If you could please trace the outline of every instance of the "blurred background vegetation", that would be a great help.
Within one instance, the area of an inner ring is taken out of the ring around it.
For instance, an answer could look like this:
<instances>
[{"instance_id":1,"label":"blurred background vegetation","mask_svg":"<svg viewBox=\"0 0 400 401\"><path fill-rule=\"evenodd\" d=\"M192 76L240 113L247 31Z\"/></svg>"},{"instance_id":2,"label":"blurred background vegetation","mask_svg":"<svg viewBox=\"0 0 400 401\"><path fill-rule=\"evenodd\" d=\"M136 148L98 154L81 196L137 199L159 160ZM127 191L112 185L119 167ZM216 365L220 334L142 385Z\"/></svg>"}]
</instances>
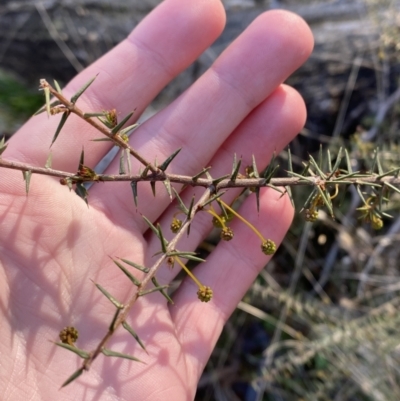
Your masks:
<instances>
[{"instance_id":1,"label":"blurred background vegetation","mask_svg":"<svg viewBox=\"0 0 400 401\"><path fill-rule=\"evenodd\" d=\"M400 246L399 193L393 192L382 208L394 218L384 218L382 230L374 230L356 209L364 205L357 191L351 187L341 191L338 202L334 204L335 220L323 208L316 223L305 222L301 209L310 192L309 188L297 188L293 191L297 212L291 230L273 260L265 268L228 322L199 384L196 401L243 400L247 401L276 400L396 400L400 400L400 334L399 330L400 280L399 268ZM309 115L306 126L291 145L295 170L302 171L302 162L311 152L317 159L320 145L334 156L341 146L347 147L353 171L369 171L375 148L379 148L382 168L386 171L400 166L399 137L400 90L399 86L400 0L224 0L228 18L224 33L206 52L159 95L144 114L142 121L175 98L205 71L226 46L260 13L271 8L285 8L300 14L310 24L315 36L315 50L309 61L288 80L305 98ZM0 6L0 136L9 137L42 103L42 95L37 92L38 80L55 78L62 84L115 45L160 1L156 0L113 1L109 0L37 1L3 0ZM198 251L207 254L215 245L215 236L211 235ZM281 173L287 166L287 151L280 154Z\"/></svg>"}]
</instances>

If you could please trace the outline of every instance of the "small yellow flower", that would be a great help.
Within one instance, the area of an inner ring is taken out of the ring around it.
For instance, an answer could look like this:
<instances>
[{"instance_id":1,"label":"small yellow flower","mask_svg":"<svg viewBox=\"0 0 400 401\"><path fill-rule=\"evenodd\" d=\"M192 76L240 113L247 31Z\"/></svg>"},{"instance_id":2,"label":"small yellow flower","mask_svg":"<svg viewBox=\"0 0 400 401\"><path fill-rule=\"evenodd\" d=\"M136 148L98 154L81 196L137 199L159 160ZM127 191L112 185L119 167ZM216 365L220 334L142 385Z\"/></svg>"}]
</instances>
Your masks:
<instances>
[{"instance_id":1,"label":"small yellow flower","mask_svg":"<svg viewBox=\"0 0 400 401\"><path fill-rule=\"evenodd\" d=\"M227 241L229 241L233 239L234 235L233 230L229 227L225 226L221 231L221 233L220 235L222 240Z\"/></svg>"},{"instance_id":2,"label":"small yellow flower","mask_svg":"<svg viewBox=\"0 0 400 401\"><path fill-rule=\"evenodd\" d=\"M173 233L177 233L181 227L182 225L182 221L174 217L171 223L170 228Z\"/></svg>"},{"instance_id":3,"label":"small yellow flower","mask_svg":"<svg viewBox=\"0 0 400 401\"><path fill-rule=\"evenodd\" d=\"M108 124L109 128L111 128L115 127L118 123L117 118L117 114L116 109L112 109L106 113L106 120Z\"/></svg>"},{"instance_id":4,"label":"small yellow flower","mask_svg":"<svg viewBox=\"0 0 400 401\"><path fill-rule=\"evenodd\" d=\"M213 295L213 292L211 288L207 286L203 286L201 287L200 287L197 293L198 297L201 302L208 302L212 299Z\"/></svg>"},{"instance_id":5,"label":"small yellow flower","mask_svg":"<svg viewBox=\"0 0 400 401\"><path fill-rule=\"evenodd\" d=\"M305 212L305 220L310 222L314 222L317 221L318 217L318 210L312 208L310 209L305 209L304 214Z\"/></svg>"},{"instance_id":6,"label":"small yellow flower","mask_svg":"<svg viewBox=\"0 0 400 401\"><path fill-rule=\"evenodd\" d=\"M262 243L261 248L263 253L267 255L271 255L275 253L276 251L276 246L275 242L269 239L266 240L266 241Z\"/></svg>"},{"instance_id":7,"label":"small yellow flower","mask_svg":"<svg viewBox=\"0 0 400 401\"><path fill-rule=\"evenodd\" d=\"M371 226L374 230L378 230L382 229L384 224L382 219L378 216L374 214L375 215L371 216Z\"/></svg>"},{"instance_id":8,"label":"small yellow flower","mask_svg":"<svg viewBox=\"0 0 400 401\"><path fill-rule=\"evenodd\" d=\"M70 326L66 326L59 334L59 337L62 343L68 344L72 346L74 346L74 344L78 338L78 332L76 328Z\"/></svg>"}]
</instances>

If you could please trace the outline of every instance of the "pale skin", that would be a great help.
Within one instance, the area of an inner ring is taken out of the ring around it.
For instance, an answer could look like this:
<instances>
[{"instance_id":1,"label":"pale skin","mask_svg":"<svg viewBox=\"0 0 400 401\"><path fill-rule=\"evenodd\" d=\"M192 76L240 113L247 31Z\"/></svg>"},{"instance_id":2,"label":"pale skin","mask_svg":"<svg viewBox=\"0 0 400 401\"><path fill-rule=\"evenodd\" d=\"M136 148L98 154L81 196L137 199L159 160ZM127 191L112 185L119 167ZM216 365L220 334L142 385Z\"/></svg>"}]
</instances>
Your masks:
<instances>
[{"instance_id":1,"label":"pale skin","mask_svg":"<svg viewBox=\"0 0 400 401\"><path fill-rule=\"evenodd\" d=\"M99 293L90 280L100 283L123 303L132 291L129 281L113 264L109 257L122 257L150 267L155 260L153 256L160 248L159 240L147 232L141 214L165 227L166 237L172 239L168 227L176 210L160 183L157 198L153 198L149 184L139 184L139 204L136 212L129 183L97 183L90 190L89 209L82 200L52 177L32 176L30 194L26 196L21 172L2 169L0 179L0 303L2 317L0 328L0 387L3 400L190 400L194 398L199 378L227 319L269 258L260 252L260 240L239 221L233 221L234 240L220 244L204 264L194 270L198 280L214 289L214 299L206 305L197 299L195 283L187 277L173 296L174 305L169 305L159 292L145 297L133 307L128 320L148 348L148 356L124 329L120 328L107 347L139 357L145 364L100 356L80 378L60 391L60 386L80 365L81 361L76 355L56 347L49 341L57 341L59 331L66 326L75 326L79 331L78 347L89 351L94 349L107 330L114 311L113 306ZM211 164L214 177L230 172L234 153L243 157L243 165L249 165L253 153L260 168L265 166L274 151L280 152L303 127L306 115L304 103L298 93L281 83L305 61L312 51L313 41L309 28L298 16L282 11L272 11L259 16L215 62L209 70L179 98L140 127L130 138L130 145L148 159L162 161L179 147L184 148L170 167L170 172L192 175ZM121 118L135 108L137 117L168 82L193 62L221 34L226 18L219 0L165 0L122 43L75 78L63 91L68 97L93 76L99 74L95 82L80 100L77 105L86 112L116 108ZM93 167L107 151L107 142L90 142L100 134L73 115L52 148L54 169L76 172L82 145L86 151L85 164ZM49 118L43 114L29 120L11 140L2 158L44 167L59 116ZM293 212L289 199L272 190L263 189L259 216L252 196L241 206L240 213L257 227L265 237L280 243L291 223ZM179 249L192 251L211 229L211 216L200 212L191 228L191 234L180 241ZM159 283L168 284L180 270L163 266L157 274ZM194 193L198 198L204 190L190 188L182 194L187 203ZM119 171L116 160L108 169L109 174ZM236 195L231 190L223 199L228 202Z\"/></svg>"}]
</instances>

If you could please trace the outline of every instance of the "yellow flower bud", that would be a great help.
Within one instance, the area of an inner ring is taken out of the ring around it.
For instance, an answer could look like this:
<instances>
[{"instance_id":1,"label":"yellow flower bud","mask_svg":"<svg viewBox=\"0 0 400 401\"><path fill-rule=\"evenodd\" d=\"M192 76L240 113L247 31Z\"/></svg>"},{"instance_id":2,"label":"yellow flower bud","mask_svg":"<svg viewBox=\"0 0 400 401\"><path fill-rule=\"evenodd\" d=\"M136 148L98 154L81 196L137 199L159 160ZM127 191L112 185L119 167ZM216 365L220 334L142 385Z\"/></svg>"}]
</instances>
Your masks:
<instances>
[{"instance_id":1,"label":"yellow flower bud","mask_svg":"<svg viewBox=\"0 0 400 401\"><path fill-rule=\"evenodd\" d=\"M267 255L271 255L275 253L276 251L276 244L271 240L269 239L262 243L261 248L263 253Z\"/></svg>"},{"instance_id":2,"label":"yellow flower bud","mask_svg":"<svg viewBox=\"0 0 400 401\"><path fill-rule=\"evenodd\" d=\"M78 332L76 328L70 326L66 326L59 334L59 337L62 343L68 344L72 346L73 346L76 341L78 338Z\"/></svg>"},{"instance_id":3,"label":"yellow flower bud","mask_svg":"<svg viewBox=\"0 0 400 401\"><path fill-rule=\"evenodd\" d=\"M234 235L233 230L229 227L225 227L221 230L221 234L220 235L222 240L227 241L229 241L233 239Z\"/></svg>"},{"instance_id":4,"label":"yellow flower bud","mask_svg":"<svg viewBox=\"0 0 400 401\"><path fill-rule=\"evenodd\" d=\"M200 287L197 293L198 297L201 302L208 302L212 299L213 295L213 292L211 288L207 286L203 286L201 287Z\"/></svg>"}]
</instances>

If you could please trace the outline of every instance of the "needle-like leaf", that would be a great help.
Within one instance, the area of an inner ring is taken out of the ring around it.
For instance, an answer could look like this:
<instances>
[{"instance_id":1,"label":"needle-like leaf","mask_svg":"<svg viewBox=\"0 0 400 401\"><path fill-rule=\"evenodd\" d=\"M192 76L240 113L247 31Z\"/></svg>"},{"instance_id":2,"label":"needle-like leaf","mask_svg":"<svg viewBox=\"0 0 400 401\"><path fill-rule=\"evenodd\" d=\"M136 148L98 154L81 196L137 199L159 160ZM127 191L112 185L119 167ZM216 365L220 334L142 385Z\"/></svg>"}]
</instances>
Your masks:
<instances>
[{"instance_id":1,"label":"needle-like leaf","mask_svg":"<svg viewBox=\"0 0 400 401\"><path fill-rule=\"evenodd\" d=\"M129 149L124 149L123 152L125 152L125 156L127 169L127 172L130 176L131 172L131 157Z\"/></svg>"},{"instance_id":2,"label":"needle-like leaf","mask_svg":"<svg viewBox=\"0 0 400 401\"><path fill-rule=\"evenodd\" d=\"M110 302L114 304L113 305L119 309L121 309L125 306L124 305L114 298L108 291L103 288L100 284L94 283L95 285Z\"/></svg>"},{"instance_id":3,"label":"needle-like leaf","mask_svg":"<svg viewBox=\"0 0 400 401\"><path fill-rule=\"evenodd\" d=\"M133 194L135 206L137 207L138 203L137 200L138 192L137 185L137 181L131 181L131 183L130 183Z\"/></svg>"},{"instance_id":4,"label":"needle-like leaf","mask_svg":"<svg viewBox=\"0 0 400 401\"><path fill-rule=\"evenodd\" d=\"M334 218L333 210L332 207L332 203L330 199L325 192L320 186L318 186L316 187L320 194L323 199L325 205L328 209L330 213L332 218Z\"/></svg>"},{"instance_id":5,"label":"needle-like leaf","mask_svg":"<svg viewBox=\"0 0 400 401\"><path fill-rule=\"evenodd\" d=\"M384 174L384 172L381 164L380 157L378 150L377 148L376 157L376 162L378 171L378 175L380 175Z\"/></svg>"},{"instance_id":6,"label":"needle-like leaf","mask_svg":"<svg viewBox=\"0 0 400 401\"><path fill-rule=\"evenodd\" d=\"M141 282L135 277L121 264L117 261L113 259L112 259L113 261L121 270L129 279L135 286L140 286Z\"/></svg>"},{"instance_id":7,"label":"needle-like leaf","mask_svg":"<svg viewBox=\"0 0 400 401\"><path fill-rule=\"evenodd\" d=\"M254 154L252 156L252 176L255 178L259 178L259 174Z\"/></svg>"},{"instance_id":8,"label":"needle-like leaf","mask_svg":"<svg viewBox=\"0 0 400 401\"><path fill-rule=\"evenodd\" d=\"M83 373L84 369L85 368L80 368L69 377L61 386L61 388L65 387L66 386L72 382L76 379Z\"/></svg>"},{"instance_id":9,"label":"needle-like leaf","mask_svg":"<svg viewBox=\"0 0 400 401\"><path fill-rule=\"evenodd\" d=\"M133 111L128 114L128 115L124 117L122 121L115 126L111 131L112 134L115 134L119 132L126 123L132 116L134 112Z\"/></svg>"},{"instance_id":10,"label":"needle-like leaf","mask_svg":"<svg viewBox=\"0 0 400 401\"><path fill-rule=\"evenodd\" d=\"M205 262L206 260L196 256L196 253L192 252L188 252L172 251L174 252L169 252L166 254L168 257L172 257L179 256L179 257L194 261L199 262Z\"/></svg>"},{"instance_id":11,"label":"needle-like leaf","mask_svg":"<svg viewBox=\"0 0 400 401\"><path fill-rule=\"evenodd\" d=\"M260 206L260 187L256 187L255 186L254 191L256 198L256 205L257 211L259 214Z\"/></svg>"},{"instance_id":12,"label":"needle-like leaf","mask_svg":"<svg viewBox=\"0 0 400 401\"><path fill-rule=\"evenodd\" d=\"M263 174L263 178L267 181L264 182L268 183L274 175L277 170L279 167L279 165L275 165L276 155L275 151L274 151L270 162L265 170ZM255 177L257 177L256 174ZM253 168L254 170L254 165Z\"/></svg>"},{"instance_id":13,"label":"needle-like leaf","mask_svg":"<svg viewBox=\"0 0 400 401\"><path fill-rule=\"evenodd\" d=\"M361 190L360 185L356 185L356 189L360 197L365 205L367 205L367 203L363 195Z\"/></svg>"},{"instance_id":14,"label":"needle-like leaf","mask_svg":"<svg viewBox=\"0 0 400 401\"><path fill-rule=\"evenodd\" d=\"M150 170L150 165L147 165L143 171L140 175L141 178L146 178L147 175L149 170Z\"/></svg>"},{"instance_id":15,"label":"needle-like leaf","mask_svg":"<svg viewBox=\"0 0 400 401\"><path fill-rule=\"evenodd\" d=\"M9 144L5 144L5 138L3 135L3 137L0 141L0 155L5 151L8 145Z\"/></svg>"},{"instance_id":16,"label":"needle-like leaf","mask_svg":"<svg viewBox=\"0 0 400 401\"><path fill-rule=\"evenodd\" d=\"M346 157L347 170L349 174L352 174L353 172L351 164L351 160L348 152L346 148L345 151L345 159Z\"/></svg>"},{"instance_id":17,"label":"needle-like leaf","mask_svg":"<svg viewBox=\"0 0 400 401\"><path fill-rule=\"evenodd\" d=\"M205 168L200 172L193 176L192 175L192 180L195 181L199 178L204 174L208 172L211 168L211 166L210 166L206 168Z\"/></svg>"},{"instance_id":18,"label":"needle-like leaf","mask_svg":"<svg viewBox=\"0 0 400 401\"><path fill-rule=\"evenodd\" d=\"M342 159L342 155L343 149L344 148L340 147L338 153L335 164L334 165L332 169L330 174L327 179L329 180L335 173L336 171L339 167Z\"/></svg>"},{"instance_id":19,"label":"needle-like leaf","mask_svg":"<svg viewBox=\"0 0 400 401\"><path fill-rule=\"evenodd\" d=\"M304 166L303 171L299 174L301 175L297 174L297 176L301 177L305 177L309 170L310 166L310 162L308 161ZM290 172L290 175L294 175L296 176L294 172Z\"/></svg>"},{"instance_id":20,"label":"needle-like leaf","mask_svg":"<svg viewBox=\"0 0 400 401\"><path fill-rule=\"evenodd\" d=\"M160 165L158 167L160 170L165 171L169 165L172 161L177 155L181 150L183 148L180 148L175 151Z\"/></svg>"},{"instance_id":21,"label":"needle-like leaf","mask_svg":"<svg viewBox=\"0 0 400 401\"><path fill-rule=\"evenodd\" d=\"M152 282L157 289L157 291L161 291L160 292L167 300L170 304L174 304L173 300L169 297L169 296L164 290L155 277L152 277Z\"/></svg>"},{"instance_id":22,"label":"needle-like leaf","mask_svg":"<svg viewBox=\"0 0 400 401\"><path fill-rule=\"evenodd\" d=\"M70 99L71 103L75 104L78 99L88 88L93 82L96 78L98 74L96 76L91 79L80 88Z\"/></svg>"},{"instance_id":23,"label":"needle-like leaf","mask_svg":"<svg viewBox=\"0 0 400 401\"><path fill-rule=\"evenodd\" d=\"M333 182L339 181L341 182L347 178L356 177L366 177L370 176L365 174L361 174L358 172L351 172L353 173L345 174L341 175L336 178L330 181Z\"/></svg>"},{"instance_id":24,"label":"needle-like leaf","mask_svg":"<svg viewBox=\"0 0 400 401\"><path fill-rule=\"evenodd\" d=\"M218 201L217 202L218 204L221 209L222 213L226 219L228 222L229 220L229 216L223 203Z\"/></svg>"},{"instance_id":25,"label":"needle-like leaf","mask_svg":"<svg viewBox=\"0 0 400 401\"><path fill-rule=\"evenodd\" d=\"M188 210L184 203L183 202L177 191L176 191L174 187L172 187L172 189L179 204L179 209L184 213L187 215L188 214Z\"/></svg>"},{"instance_id":26,"label":"needle-like leaf","mask_svg":"<svg viewBox=\"0 0 400 401\"><path fill-rule=\"evenodd\" d=\"M107 112L103 112L105 111L101 112L87 113L84 113L83 118L88 119L86 118L97 117L102 117L106 116Z\"/></svg>"},{"instance_id":27,"label":"needle-like leaf","mask_svg":"<svg viewBox=\"0 0 400 401\"><path fill-rule=\"evenodd\" d=\"M228 175L224 175L218 178L212 180L212 184L215 186L216 186L222 181L228 178L229 176L230 178L230 174L226 174Z\"/></svg>"},{"instance_id":28,"label":"needle-like leaf","mask_svg":"<svg viewBox=\"0 0 400 401\"><path fill-rule=\"evenodd\" d=\"M135 124L129 126L121 130L119 133L121 136L126 135L131 131L136 128L140 125L139 123L135 123Z\"/></svg>"},{"instance_id":29,"label":"needle-like leaf","mask_svg":"<svg viewBox=\"0 0 400 401\"><path fill-rule=\"evenodd\" d=\"M160 238L158 229L144 216L142 214L142 217L151 229L157 236L159 238Z\"/></svg>"},{"instance_id":30,"label":"needle-like leaf","mask_svg":"<svg viewBox=\"0 0 400 401\"><path fill-rule=\"evenodd\" d=\"M116 357L130 360L138 362L144 363L144 362L135 357L132 356L127 354L121 353L104 348L103 348L101 352L106 356L112 357Z\"/></svg>"},{"instance_id":31,"label":"needle-like leaf","mask_svg":"<svg viewBox=\"0 0 400 401\"><path fill-rule=\"evenodd\" d=\"M92 139L89 141L97 142L101 142L105 141L104 142L108 141L111 142L115 142L111 139L106 137L101 137L93 139Z\"/></svg>"},{"instance_id":32,"label":"needle-like leaf","mask_svg":"<svg viewBox=\"0 0 400 401\"><path fill-rule=\"evenodd\" d=\"M193 208L194 204L195 197L193 194L190 205L189 206L187 217L190 218L191 218Z\"/></svg>"},{"instance_id":33,"label":"needle-like leaf","mask_svg":"<svg viewBox=\"0 0 400 401\"><path fill-rule=\"evenodd\" d=\"M207 205L213 202L219 198L224 194L227 192L225 191L223 191L216 194L211 197L200 206L203 208Z\"/></svg>"},{"instance_id":34,"label":"needle-like leaf","mask_svg":"<svg viewBox=\"0 0 400 401\"><path fill-rule=\"evenodd\" d=\"M382 174L378 176L377 175L377 179L380 179L386 176L391 175L396 175L400 170L400 168L397 168L393 169Z\"/></svg>"},{"instance_id":35,"label":"needle-like leaf","mask_svg":"<svg viewBox=\"0 0 400 401\"><path fill-rule=\"evenodd\" d=\"M285 187L285 188L291 202L293 208L295 208L295 205L293 197L292 191L290 186L289 186Z\"/></svg>"},{"instance_id":36,"label":"needle-like leaf","mask_svg":"<svg viewBox=\"0 0 400 401\"><path fill-rule=\"evenodd\" d=\"M172 203L172 198L171 185L170 181L167 177L163 182L164 185L167 191L167 192L169 195L171 201Z\"/></svg>"},{"instance_id":37,"label":"needle-like leaf","mask_svg":"<svg viewBox=\"0 0 400 401\"><path fill-rule=\"evenodd\" d=\"M59 94L62 94L62 91L60 86L58 82L54 79L53 82L54 80L54 85L56 89Z\"/></svg>"},{"instance_id":38,"label":"needle-like leaf","mask_svg":"<svg viewBox=\"0 0 400 401\"><path fill-rule=\"evenodd\" d=\"M82 147L82 151L81 151L79 163L78 170L84 165L84 150Z\"/></svg>"},{"instance_id":39,"label":"needle-like leaf","mask_svg":"<svg viewBox=\"0 0 400 401\"><path fill-rule=\"evenodd\" d=\"M321 178L325 179L326 177L325 173L323 172L318 164L315 160L310 154L309 157L309 158L311 166L313 166L317 172L317 173Z\"/></svg>"},{"instance_id":40,"label":"needle-like leaf","mask_svg":"<svg viewBox=\"0 0 400 401\"><path fill-rule=\"evenodd\" d=\"M394 191L400 194L400 189L387 182L384 182L384 185L390 188Z\"/></svg>"},{"instance_id":41,"label":"needle-like leaf","mask_svg":"<svg viewBox=\"0 0 400 401\"><path fill-rule=\"evenodd\" d=\"M155 287L145 291L141 291L139 294L139 296L144 296L149 294L152 293L159 291L161 292L169 288L169 286L167 285L162 285L164 286Z\"/></svg>"},{"instance_id":42,"label":"needle-like leaf","mask_svg":"<svg viewBox=\"0 0 400 401\"><path fill-rule=\"evenodd\" d=\"M292 159L290 147L289 146L287 151L288 155L288 171L292 172L293 170Z\"/></svg>"},{"instance_id":43,"label":"needle-like leaf","mask_svg":"<svg viewBox=\"0 0 400 401\"><path fill-rule=\"evenodd\" d=\"M230 180L233 182L235 182L237 178L241 164L241 163L242 160L240 158L238 162L237 160L236 153L234 155L234 159L232 168L232 172L230 176Z\"/></svg>"},{"instance_id":44,"label":"needle-like leaf","mask_svg":"<svg viewBox=\"0 0 400 401\"><path fill-rule=\"evenodd\" d=\"M190 203L188 211L187 218L190 219L192 215L193 205L194 207L194 201L195 199L194 194L191 200L191 203ZM190 232L191 224L189 224L187 228L187 234L189 237Z\"/></svg>"},{"instance_id":45,"label":"needle-like leaf","mask_svg":"<svg viewBox=\"0 0 400 401\"><path fill-rule=\"evenodd\" d=\"M161 226L158 222L157 227L159 234L159 238L161 242L161 245L163 253L167 253L167 245L168 243L164 236L162 232Z\"/></svg>"},{"instance_id":46,"label":"needle-like leaf","mask_svg":"<svg viewBox=\"0 0 400 401\"><path fill-rule=\"evenodd\" d=\"M47 111L47 104L46 104L39 109L39 110L34 113L34 116L38 115L46 111ZM56 100L50 103L50 109L61 104L62 103L58 100Z\"/></svg>"},{"instance_id":47,"label":"needle-like leaf","mask_svg":"<svg viewBox=\"0 0 400 401\"><path fill-rule=\"evenodd\" d=\"M327 160L329 172L333 173L332 172L332 165L331 154L329 149L327 149Z\"/></svg>"},{"instance_id":48,"label":"needle-like leaf","mask_svg":"<svg viewBox=\"0 0 400 401\"><path fill-rule=\"evenodd\" d=\"M76 185L76 194L82 198L88 206L88 192L86 188L82 182L77 182Z\"/></svg>"},{"instance_id":49,"label":"needle-like leaf","mask_svg":"<svg viewBox=\"0 0 400 401\"><path fill-rule=\"evenodd\" d=\"M122 258L117 258L119 259L125 263L145 273L148 273L150 269L146 267L144 267L136 263L126 259Z\"/></svg>"},{"instance_id":50,"label":"needle-like leaf","mask_svg":"<svg viewBox=\"0 0 400 401\"><path fill-rule=\"evenodd\" d=\"M66 121L70 114L70 111L67 111L62 114L60 122L52 139L51 145L49 146L52 146L58 137Z\"/></svg>"},{"instance_id":51,"label":"needle-like leaf","mask_svg":"<svg viewBox=\"0 0 400 401\"><path fill-rule=\"evenodd\" d=\"M121 311L121 309L117 308L111 323L109 326L109 329L112 333L115 329L115 327L114 326L117 319Z\"/></svg>"},{"instance_id":52,"label":"needle-like leaf","mask_svg":"<svg viewBox=\"0 0 400 401\"><path fill-rule=\"evenodd\" d=\"M125 320L124 322L123 320L122 325L134 338L145 352L148 353L143 343L140 339L136 332L133 329Z\"/></svg>"},{"instance_id":53,"label":"needle-like leaf","mask_svg":"<svg viewBox=\"0 0 400 401\"><path fill-rule=\"evenodd\" d=\"M319 149L318 161L318 165L322 171L323 167L324 169L323 160L322 145L321 143Z\"/></svg>"},{"instance_id":54,"label":"needle-like leaf","mask_svg":"<svg viewBox=\"0 0 400 401\"><path fill-rule=\"evenodd\" d=\"M156 182L154 181L150 181L151 188L154 198L156 195Z\"/></svg>"},{"instance_id":55,"label":"needle-like leaf","mask_svg":"<svg viewBox=\"0 0 400 401\"><path fill-rule=\"evenodd\" d=\"M68 344L66 343L58 342L54 342L54 344L58 346L66 349L76 354L80 357L84 359L88 359L90 355L88 352L78 348L73 345Z\"/></svg>"},{"instance_id":56,"label":"needle-like leaf","mask_svg":"<svg viewBox=\"0 0 400 401\"><path fill-rule=\"evenodd\" d=\"M301 211L307 208L309 205L311 201L314 197L315 196L317 191L316 187L313 188L313 189L306 200L301 210Z\"/></svg>"},{"instance_id":57,"label":"needle-like leaf","mask_svg":"<svg viewBox=\"0 0 400 401\"><path fill-rule=\"evenodd\" d=\"M28 195L29 191L30 184L32 173L32 171L28 170L27 171L23 171L23 176L25 183L26 194Z\"/></svg>"}]
</instances>

